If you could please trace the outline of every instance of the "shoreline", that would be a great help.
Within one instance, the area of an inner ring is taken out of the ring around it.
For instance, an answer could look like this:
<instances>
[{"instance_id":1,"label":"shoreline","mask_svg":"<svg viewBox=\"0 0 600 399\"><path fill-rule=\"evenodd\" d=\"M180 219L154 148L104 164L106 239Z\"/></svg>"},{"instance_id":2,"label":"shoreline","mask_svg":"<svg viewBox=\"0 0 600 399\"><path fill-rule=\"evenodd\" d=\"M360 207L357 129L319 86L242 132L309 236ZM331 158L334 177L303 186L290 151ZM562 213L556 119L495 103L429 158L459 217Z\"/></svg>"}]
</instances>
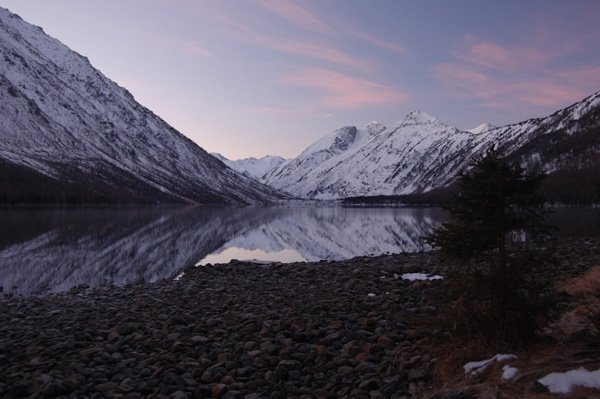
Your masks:
<instances>
[{"instance_id":1,"label":"shoreline","mask_svg":"<svg viewBox=\"0 0 600 399\"><path fill-rule=\"evenodd\" d=\"M444 275L444 268L434 252L354 258L349 261L288 264L248 265L243 262L188 268L181 279L80 290L43 297L14 297L0 299L0 397L83 397L246 398L409 398L424 395L434 387L436 366L435 347L440 331L428 331L419 319L436 315L442 305L431 301L433 291L442 287L439 281L411 282L394 278L394 274L421 272ZM560 243L561 280L581 273L591 266L600 265L600 237L582 239L567 239Z\"/></svg>"}]
</instances>

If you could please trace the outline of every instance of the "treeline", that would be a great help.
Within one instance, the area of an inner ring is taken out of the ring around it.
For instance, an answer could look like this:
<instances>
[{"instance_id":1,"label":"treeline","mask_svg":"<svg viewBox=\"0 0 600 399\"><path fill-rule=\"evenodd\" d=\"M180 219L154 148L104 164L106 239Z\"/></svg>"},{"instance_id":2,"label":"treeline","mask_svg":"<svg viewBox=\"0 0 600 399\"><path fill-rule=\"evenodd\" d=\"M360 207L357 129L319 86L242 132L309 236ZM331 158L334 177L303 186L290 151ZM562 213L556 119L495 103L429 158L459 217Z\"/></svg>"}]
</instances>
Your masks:
<instances>
[{"instance_id":1,"label":"treeline","mask_svg":"<svg viewBox=\"0 0 600 399\"><path fill-rule=\"evenodd\" d=\"M69 177L68 181L58 180L29 168L0 159L0 205L39 204L65 204L69 205L88 204L117 204L140 203L151 203L156 202L156 193L150 193L146 196L141 196L128 189L128 183L110 185L100 178L85 174L74 169L65 171L64 175Z\"/></svg>"},{"instance_id":2,"label":"treeline","mask_svg":"<svg viewBox=\"0 0 600 399\"><path fill-rule=\"evenodd\" d=\"M424 193L401 195L387 195L369 196L349 197L342 199L342 204L346 206L431 206L444 205L450 203L453 198L454 186L432 190Z\"/></svg>"},{"instance_id":3,"label":"treeline","mask_svg":"<svg viewBox=\"0 0 600 399\"><path fill-rule=\"evenodd\" d=\"M582 169L578 170L568 169L562 170L549 174L544 180L540 188L540 193L545 197L547 202L555 204L578 205L600 204L600 169L595 168L593 169Z\"/></svg>"},{"instance_id":4,"label":"treeline","mask_svg":"<svg viewBox=\"0 0 600 399\"><path fill-rule=\"evenodd\" d=\"M540 186L540 193L545 199L548 204L583 205L600 204L600 168L590 168L588 169L566 169L551 173L545 177ZM342 204L346 206L441 206L453 203L456 186L452 185L448 187L432 190L424 193L405 195L387 195L356 197L350 197L343 199Z\"/></svg>"}]
</instances>

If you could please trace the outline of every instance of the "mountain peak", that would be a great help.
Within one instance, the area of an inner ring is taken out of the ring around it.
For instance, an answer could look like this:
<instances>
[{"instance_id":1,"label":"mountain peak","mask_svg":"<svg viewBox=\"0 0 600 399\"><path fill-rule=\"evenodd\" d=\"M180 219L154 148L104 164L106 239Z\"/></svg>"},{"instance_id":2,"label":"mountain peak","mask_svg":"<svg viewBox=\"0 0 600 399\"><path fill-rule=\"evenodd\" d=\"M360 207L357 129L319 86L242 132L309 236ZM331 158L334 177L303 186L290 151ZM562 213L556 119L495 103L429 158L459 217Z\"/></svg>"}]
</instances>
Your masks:
<instances>
[{"instance_id":1,"label":"mountain peak","mask_svg":"<svg viewBox=\"0 0 600 399\"><path fill-rule=\"evenodd\" d=\"M474 128L465 130L467 131L474 134L479 134L495 128L497 127L489 123L483 123Z\"/></svg>"},{"instance_id":2,"label":"mountain peak","mask_svg":"<svg viewBox=\"0 0 600 399\"><path fill-rule=\"evenodd\" d=\"M399 123L402 125L443 125L443 123L437 118L431 115L419 110L415 110L407 114L405 118Z\"/></svg>"},{"instance_id":3,"label":"mountain peak","mask_svg":"<svg viewBox=\"0 0 600 399\"><path fill-rule=\"evenodd\" d=\"M368 132L369 136L374 136L382 132L387 129L381 122L375 121L371 121L364 126L364 130Z\"/></svg>"}]
</instances>

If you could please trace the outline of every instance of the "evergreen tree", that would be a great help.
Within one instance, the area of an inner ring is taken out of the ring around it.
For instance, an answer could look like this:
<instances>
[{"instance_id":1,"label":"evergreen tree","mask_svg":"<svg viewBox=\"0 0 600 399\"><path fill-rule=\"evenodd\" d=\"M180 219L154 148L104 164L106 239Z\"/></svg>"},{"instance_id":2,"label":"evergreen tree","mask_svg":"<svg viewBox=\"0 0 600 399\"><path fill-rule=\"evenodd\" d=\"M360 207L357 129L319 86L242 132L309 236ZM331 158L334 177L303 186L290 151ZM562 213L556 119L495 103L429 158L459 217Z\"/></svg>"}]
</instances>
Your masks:
<instances>
[{"instance_id":1,"label":"evergreen tree","mask_svg":"<svg viewBox=\"0 0 600 399\"><path fill-rule=\"evenodd\" d=\"M440 248L442 256L458 267L456 294L462 297L466 319L460 322L470 324L468 334L482 334L502 342L520 340L534 333L537 316L546 308L541 300L544 286L543 269L551 259L549 240L550 225L546 221L548 212L544 207L544 200L537 192L544 175L526 173L520 166L511 164L494 148L489 148L483 156L473 161L468 172L460 174L458 182L458 193L454 201L446 208L449 213L449 221L432 233L427 239L433 245Z\"/></svg>"}]
</instances>

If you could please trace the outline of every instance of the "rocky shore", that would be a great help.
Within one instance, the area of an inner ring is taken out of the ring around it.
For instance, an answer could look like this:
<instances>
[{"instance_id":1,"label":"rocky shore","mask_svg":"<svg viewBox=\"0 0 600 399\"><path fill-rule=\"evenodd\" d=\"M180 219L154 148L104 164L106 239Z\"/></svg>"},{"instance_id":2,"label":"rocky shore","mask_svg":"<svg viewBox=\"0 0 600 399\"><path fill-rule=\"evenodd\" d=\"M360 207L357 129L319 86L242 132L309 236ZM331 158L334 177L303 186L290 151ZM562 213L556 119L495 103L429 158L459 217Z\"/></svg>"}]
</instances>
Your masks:
<instances>
[{"instance_id":1,"label":"rocky shore","mask_svg":"<svg viewBox=\"0 0 600 399\"><path fill-rule=\"evenodd\" d=\"M339 262L260 265L239 262L188 269L177 281L141 282L123 287L72 290L68 293L43 297L0 299L0 398L32 397L211 398L411 398L423 395L439 383L434 380L436 337L444 336L442 331L432 331L419 322L424 317L435 316L441 306L430 300L443 284L440 280L415 282L399 279L397 275L412 272L444 274L444 266L433 252L360 258ZM561 279L580 274L592 265L600 265L600 239L568 239L560 246Z\"/></svg>"}]
</instances>

